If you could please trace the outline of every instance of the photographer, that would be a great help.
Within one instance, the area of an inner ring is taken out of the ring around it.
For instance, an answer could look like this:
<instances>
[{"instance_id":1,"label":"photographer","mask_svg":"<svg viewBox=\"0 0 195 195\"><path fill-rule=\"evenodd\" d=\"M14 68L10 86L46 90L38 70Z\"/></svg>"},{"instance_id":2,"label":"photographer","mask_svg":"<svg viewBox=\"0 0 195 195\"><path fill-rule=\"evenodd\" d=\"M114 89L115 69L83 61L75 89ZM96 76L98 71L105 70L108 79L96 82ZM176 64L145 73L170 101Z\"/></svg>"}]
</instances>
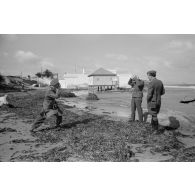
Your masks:
<instances>
[{"instance_id":1,"label":"photographer","mask_svg":"<svg viewBox=\"0 0 195 195\"><path fill-rule=\"evenodd\" d=\"M131 122L135 121L135 112L137 108L139 120L141 122L143 122L143 113L142 108L141 104L142 106L143 91L144 85L144 81L143 81L136 76L132 76L134 77L130 78L128 83L133 89L131 103L131 117L129 121Z\"/></svg>"},{"instance_id":2,"label":"photographer","mask_svg":"<svg viewBox=\"0 0 195 195\"><path fill-rule=\"evenodd\" d=\"M32 132L37 128L42 125L42 124L46 118L48 118L52 116L55 116L56 118L56 127L59 127L62 121L62 113L63 113L58 106L56 99L59 98L59 94L60 84L58 80L59 79L53 79L50 83L50 87L48 91L46 93L43 104L43 109L39 116L36 119L33 125L32 124L31 132Z\"/></svg>"}]
</instances>

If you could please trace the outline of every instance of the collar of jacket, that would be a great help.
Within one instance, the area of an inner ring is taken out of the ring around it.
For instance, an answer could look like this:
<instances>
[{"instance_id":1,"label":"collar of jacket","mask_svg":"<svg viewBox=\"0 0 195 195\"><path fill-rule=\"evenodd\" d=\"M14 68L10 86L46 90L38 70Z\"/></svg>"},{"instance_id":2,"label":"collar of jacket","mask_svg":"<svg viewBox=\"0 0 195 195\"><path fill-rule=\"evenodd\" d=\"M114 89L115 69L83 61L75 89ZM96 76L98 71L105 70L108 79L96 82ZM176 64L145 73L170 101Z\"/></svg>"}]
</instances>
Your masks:
<instances>
[{"instance_id":1,"label":"collar of jacket","mask_svg":"<svg viewBox=\"0 0 195 195\"><path fill-rule=\"evenodd\" d=\"M155 76L150 82L150 83L157 79Z\"/></svg>"}]
</instances>

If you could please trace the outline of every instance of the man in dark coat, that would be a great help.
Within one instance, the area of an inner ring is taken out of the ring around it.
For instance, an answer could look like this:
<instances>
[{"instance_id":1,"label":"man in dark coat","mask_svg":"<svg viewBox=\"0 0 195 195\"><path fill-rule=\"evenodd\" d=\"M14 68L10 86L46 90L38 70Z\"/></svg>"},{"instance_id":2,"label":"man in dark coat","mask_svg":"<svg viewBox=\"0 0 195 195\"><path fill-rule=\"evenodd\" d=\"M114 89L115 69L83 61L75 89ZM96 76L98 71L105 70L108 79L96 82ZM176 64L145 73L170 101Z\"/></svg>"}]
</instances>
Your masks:
<instances>
[{"instance_id":1,"label":"man in dark coat","mask_svg":"<svg viewBox=\"0 0 195 195\"><path fill-rule=\"evenodd\" d=\"M165 90L162 81L156 79L156 71L152 70L147 72L147 75L150 82L148 87L147 102L148 109L148 113L152 115L151 125L154 130L158 130L158 120L157 115L160 111L161 105L161 96L165 94Z\"/></svg>"},{"instance_id":2,"label":"man in dark coat","mask_svg":"<svg viewBox=\"0 0 195 195\"><path fill-rule=\"evenodd\" d=\"M131 77L128 83L133 89L131 103L131 117L129 121L132 122L130 121L135 121L135 112L137 108L139 120L141 122L143 122L143 118L142 101L143 95L144 81L140 80L137 76L134 76L132 79Z\"/></svg>"},{"instance_id":3,"label":"man in dark coat","mask_svg":"<svg viewBox=\"0 0 195 195\"><path fill-rule=\"evenodd\" d=\"M55 116L56 118L56 127L57 127L61 124L62 120L62 113L63 113L58 106L56 99L59 98L59 94L60 84L58 80L59 79L53 79L50 83L50 87L48 91L46 93L43 104L43 109L39 116L36 119L32 126L31 130L32 132L40 126L41 126L45 119L51 117L51 116Z\"/></svg>"}]
</instances>

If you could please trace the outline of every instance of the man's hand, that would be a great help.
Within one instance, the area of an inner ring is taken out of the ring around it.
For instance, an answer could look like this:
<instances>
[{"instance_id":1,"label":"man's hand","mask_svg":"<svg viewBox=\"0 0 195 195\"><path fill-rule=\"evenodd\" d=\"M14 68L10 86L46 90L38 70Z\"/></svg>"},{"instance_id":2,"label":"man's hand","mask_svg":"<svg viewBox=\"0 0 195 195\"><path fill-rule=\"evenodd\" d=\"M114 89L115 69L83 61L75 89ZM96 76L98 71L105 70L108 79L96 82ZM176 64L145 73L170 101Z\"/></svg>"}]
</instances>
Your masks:
<instances>
[{"instance_id":1,"label":"man's hand","mask_svg":"<svg viewBox=\"0 0 195 195\"><path fill-rule=\"evenodd\" d=\"M56 94L59 94L60 93L60 89L58 87L56 90Z\"/></svg>"},{"instance_id":2,"label":"man's hand","mask_svg":"<svg viewBox=\"0 0 195 195\"><path fill-rule=\"evenodd\" d=\"M138 80L140 78L136 75L134 75L133 78L134 80Z\"/></svg>"}]
</instances>

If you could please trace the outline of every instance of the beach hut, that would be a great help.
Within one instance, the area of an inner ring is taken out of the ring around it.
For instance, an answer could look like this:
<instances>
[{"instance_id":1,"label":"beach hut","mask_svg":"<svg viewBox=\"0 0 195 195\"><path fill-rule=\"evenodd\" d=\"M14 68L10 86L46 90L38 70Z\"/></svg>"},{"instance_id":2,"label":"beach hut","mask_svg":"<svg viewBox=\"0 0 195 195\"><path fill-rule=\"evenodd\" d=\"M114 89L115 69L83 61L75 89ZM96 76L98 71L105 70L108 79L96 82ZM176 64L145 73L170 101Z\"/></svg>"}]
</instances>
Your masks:
<instances>
[{"instance_id":1,"label":"beach hut","mask_svg":"<svg viewBox=\"0 0 195 195\"><path fill-rule=\"evenodd\" d=\"M114 89L112 88L117 88L119 83L117 74L114 73L103 68L99 68L99 69L92 73L93 74L88 75L89 79L89 89L97 89L97 91L110 90Z\"/></svg>"}]
</instances>

